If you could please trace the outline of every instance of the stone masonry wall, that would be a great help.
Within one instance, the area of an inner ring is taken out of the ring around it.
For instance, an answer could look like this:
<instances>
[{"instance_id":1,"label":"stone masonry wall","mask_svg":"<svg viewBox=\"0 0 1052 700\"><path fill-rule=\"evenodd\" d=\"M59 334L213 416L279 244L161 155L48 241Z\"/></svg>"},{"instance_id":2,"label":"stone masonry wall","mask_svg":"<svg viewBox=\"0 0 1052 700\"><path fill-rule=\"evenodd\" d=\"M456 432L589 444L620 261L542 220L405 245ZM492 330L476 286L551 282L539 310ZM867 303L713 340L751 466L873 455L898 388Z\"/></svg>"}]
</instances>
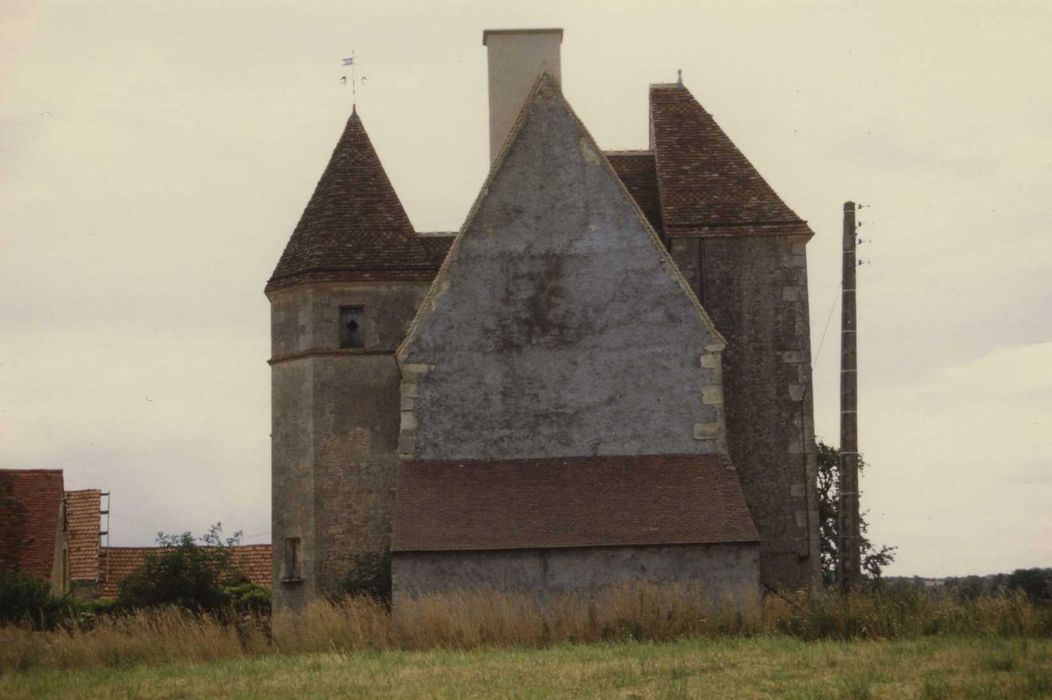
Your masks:
<instances>
[{"instance_id":1,"label":"stone masonry wall","mask_svg":"<svg viewBox=\"0 0 1052 700\"><path fill-rule=\"evenodd\" d=\"M527 592L542 596L593 592L604 587L636 581L662 584L687 583L698 585L704 594L719 602L730 596L739 602L758 593L758 555L755 543L650 546L574 547L555 549L507 549L497 552L397 552L392 561L392 576L397 598L482 589L505 592Z\"/></svg>"},{"instance_id":2,"label":"stone masonry wall","mask_svg":"<svg viewBox=\"0 0 1052 700\"><path fill-rule=\"evenodd\" d=\"M541 596L573 592L589 593L608 586L641 581L663 584L682 583L696 585L716 602L722 602L729 597L740 603L758 593L758 553L756 543L630 547L600 547L462 552L395 552L392 564L396 603L399 598L454 591L487 589L508 592L527 592Z\"/></svg>"},{"instance_id":3,"label":"stone masonry wall","mask_svg":"<svg viewBox=\"0 0 1052 700\"><path fill-rule=\"evenodd\" d=\"M728 343L722 358L729 454L738 471L746 499L761 535L760 567L762 583L777 590L813 590L818 586L820 567L817 532L816 463L810 369L810 335L805 238L770 235L766 237L712 238L692 242L697 262L685 261L700 271L702 302Z\"/></svg>"},{"instance_id":4,"label":"stone masonry wall","mask_svg":"<svg viewBox=\"0 0 1052 700\"><path fill-rule=\"evenodd\" d=\"M330 593L366 555L377 562L389 543L389 521L398 462L399 410L399 371L393 355L429 285L425 282L363 282L296 287L272 292L272 540L274 544L274 608L300 607L313 596ZM339 306L364 306L363 330L364 348L339 348ZM302 582L281 583L286 537L299 537Z\"/></svg>"}]
</instances>

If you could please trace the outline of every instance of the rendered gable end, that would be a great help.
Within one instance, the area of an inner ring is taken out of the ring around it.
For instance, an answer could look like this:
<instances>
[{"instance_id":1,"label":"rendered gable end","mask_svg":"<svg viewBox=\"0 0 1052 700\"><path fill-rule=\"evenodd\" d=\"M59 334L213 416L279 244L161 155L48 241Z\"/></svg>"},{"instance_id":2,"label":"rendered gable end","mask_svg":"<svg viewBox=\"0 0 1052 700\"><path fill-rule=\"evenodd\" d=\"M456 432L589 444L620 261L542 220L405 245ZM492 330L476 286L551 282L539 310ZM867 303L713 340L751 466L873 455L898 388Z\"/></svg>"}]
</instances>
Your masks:
<instances>
[{"instance_id":1,"label":"rendered gable end","mask_svg":"<svg viewBox=\"0 0 1052 700\"><path fill-rule=\"evenodd\" d=\"M398 354L402 373L402 456L425 460L506 457L555 457L589 455L700 454L725 452L719 353L724 343L613 169L565 101L555 80L546 74L540 78Z\"/></svg>"}]
</instances>

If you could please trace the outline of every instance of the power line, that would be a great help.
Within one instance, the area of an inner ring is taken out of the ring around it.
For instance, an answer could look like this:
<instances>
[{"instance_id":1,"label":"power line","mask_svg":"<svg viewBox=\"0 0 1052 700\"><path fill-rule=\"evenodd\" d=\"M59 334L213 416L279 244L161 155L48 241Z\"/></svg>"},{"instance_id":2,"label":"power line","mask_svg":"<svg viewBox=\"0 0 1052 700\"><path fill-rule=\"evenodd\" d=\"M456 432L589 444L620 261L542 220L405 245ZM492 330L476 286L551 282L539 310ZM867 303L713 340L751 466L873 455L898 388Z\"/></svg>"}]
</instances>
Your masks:
<instances>
[{"instance_id":1,"label":"power line","mask_svg":"<svg viewBox=\"0 0 1052 700\"><path fill-rule=\"evenodd\" d=\"M830 322L840 297L840 287L839 284L835 291L834 295L820 341L814 358L811 363L812 369L812 373L816 366L822 350Z\"/></svg>"}]
</instances>

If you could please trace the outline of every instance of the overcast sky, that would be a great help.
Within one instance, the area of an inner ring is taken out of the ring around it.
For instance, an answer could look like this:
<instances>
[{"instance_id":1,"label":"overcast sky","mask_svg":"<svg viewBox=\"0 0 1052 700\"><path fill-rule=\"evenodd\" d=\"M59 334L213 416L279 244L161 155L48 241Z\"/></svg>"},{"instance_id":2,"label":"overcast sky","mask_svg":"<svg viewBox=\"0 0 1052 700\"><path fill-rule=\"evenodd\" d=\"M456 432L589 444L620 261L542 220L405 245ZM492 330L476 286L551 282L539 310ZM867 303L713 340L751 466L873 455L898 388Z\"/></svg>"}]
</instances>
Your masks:
<instances>
[{"instance_id":1,"label":"overcast sky","mask_svg":"<svg viewBox=\"0 0 1052 700\"><path fill-rule=\"evenodd\" d=\"M680 67L686 84L783 198L817 233L808 248L814 353L838 291L841 202L864 202L860 278L860 444L866 460L863 501L875 541L900 546L892 574L953 575L1052 565L1052 175L1052 5L1045 3L917 3L493 2L7 2L0 3L0 468L63 468L67 487L111 489L113 545L151 544L157 531L202 531L215 520L246 533L246 542L269 542L269 307L262 291L351 111L339 61L354 48L365 82L358 111L414 224L421 231L458 229L486 173L488 146L484 28L564 27L562 76L567 98L603 148L647 147L647 85L674 81ZM815 394L818 436L837 444L838 308L817 358Z\"/></svg>"}]
</instances>

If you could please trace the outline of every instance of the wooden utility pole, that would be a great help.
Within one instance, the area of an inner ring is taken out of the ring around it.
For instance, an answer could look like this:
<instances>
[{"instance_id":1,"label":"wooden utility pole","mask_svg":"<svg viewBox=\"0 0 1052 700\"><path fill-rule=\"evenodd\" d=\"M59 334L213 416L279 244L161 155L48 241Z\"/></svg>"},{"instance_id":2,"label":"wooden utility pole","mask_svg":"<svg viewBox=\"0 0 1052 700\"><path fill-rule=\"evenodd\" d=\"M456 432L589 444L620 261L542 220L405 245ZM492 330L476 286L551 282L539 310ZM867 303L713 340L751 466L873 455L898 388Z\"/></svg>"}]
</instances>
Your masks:
<instances>
[{"instance_id":1,"label":"wooden utility pole","mask_svg":"<svg viewBox=\"0 0 1052 700\"><path fill-rule=\"evenodd\" d=\"M856 239L855 202L845 202L843 211L842 325L841 333L840 432L838 551L838 575L841 591L848 592L857 589L861 579L859 512L857 397Z\"/></svg>"}]
</instances>

